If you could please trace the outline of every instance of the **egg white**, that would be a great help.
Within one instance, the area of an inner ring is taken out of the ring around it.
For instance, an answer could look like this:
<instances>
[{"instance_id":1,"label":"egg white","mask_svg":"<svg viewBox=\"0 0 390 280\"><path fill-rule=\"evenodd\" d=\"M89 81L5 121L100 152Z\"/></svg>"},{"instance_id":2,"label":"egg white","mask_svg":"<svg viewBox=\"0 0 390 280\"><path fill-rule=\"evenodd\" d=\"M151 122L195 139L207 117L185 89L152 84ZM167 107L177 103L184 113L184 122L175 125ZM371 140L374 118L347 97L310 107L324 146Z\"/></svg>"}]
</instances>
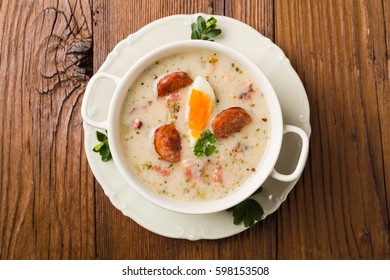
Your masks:
<instances>
[{"instance_id":1,"label":"egg white","mask_svg":"<svg viewBox=\"0 0 390 280\"><path fill-rule=\"evenodd\" d=\"M189 88L188 96L188 100L186 106L186 121L188 125L190 108L189 103L192 91L195 90L200 91L207 95L210 99L213 104L213 107L215 107L216 99L214 91L210 84L205 78L201 76L197 76L194 80L192 84ZM194 138L191 133L191 131L189 128L188 134L190 141L191 145L194 146L198 138Z\"/></svg>"}]
</instances>

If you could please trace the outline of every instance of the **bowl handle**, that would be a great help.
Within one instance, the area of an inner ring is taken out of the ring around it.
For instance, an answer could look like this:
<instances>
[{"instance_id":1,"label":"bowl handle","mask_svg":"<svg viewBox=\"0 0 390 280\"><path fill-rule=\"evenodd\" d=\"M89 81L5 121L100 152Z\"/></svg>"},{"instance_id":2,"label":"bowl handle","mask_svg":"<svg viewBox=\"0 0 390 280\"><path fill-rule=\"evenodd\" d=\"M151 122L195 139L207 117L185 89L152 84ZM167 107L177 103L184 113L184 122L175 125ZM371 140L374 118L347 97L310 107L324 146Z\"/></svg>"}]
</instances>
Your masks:
<instances>
[{"instance_id":1,"label":"bowl handle","mask_svg":"<svg viewBox=\"0 0 390 280\"><path fill-rule=\"evenodd\" d=\"M87 111L89 104L90 99L92 94L95 83L100 79L104 78L108 79L112 81L116 84L116 88L118 86L121 80L121 78L113 74L106 72L98 72L91 78L88 84L84 94L84 98L82 104L81 111L82 119L88 124L97 128L99 128L107 130L108 124L108 120L100 121L96 121L89 116Z\"/></svg>"},{"instance_id":2,"label":"bowl handle","mask_svg":"<svg viewBox=\"0 0 390 280\"><path fill-rule=\"evenodd\" d=\"M284 125L283 132L283 134L290 133L295 133L299 135L302 141L302 145L301 152L297 165L294 171L290 174L285 175L278 172L277 172L274 168L272 174L271 172L271 177L272 177L280 181L286 182L290 182L298 178L301 174L304 168L308 153L309 147L309 139L305 131L302 129L298 127L290 125Z\"/></svg>"}]
</instances>

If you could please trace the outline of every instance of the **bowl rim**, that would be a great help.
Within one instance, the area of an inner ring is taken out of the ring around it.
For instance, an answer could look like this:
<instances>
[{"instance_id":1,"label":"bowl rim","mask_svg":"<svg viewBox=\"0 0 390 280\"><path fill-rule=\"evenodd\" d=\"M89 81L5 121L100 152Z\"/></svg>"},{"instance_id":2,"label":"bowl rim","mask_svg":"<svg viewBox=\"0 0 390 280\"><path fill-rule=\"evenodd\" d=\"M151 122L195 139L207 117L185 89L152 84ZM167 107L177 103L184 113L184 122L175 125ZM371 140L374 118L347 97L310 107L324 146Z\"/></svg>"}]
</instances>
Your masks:
<instances>
[{"instance_id":1,"label":"bowl rim","mask_svg":"<svg viewBox=\"0 0 390 280\"><path fill-rule=\"evenodd\" d=\"M216 42L197 40L183 40L163 45L153 50L142 57L130 67L121 79L115 90L109 106L108 119L108 138L113 159L118 169L129 185L136 191L146 199L161 207L173 211L186 214L207 214L222 211L233 207L253 194L270 175L276 163L280 152L283 136L283 121L282 114L278 98L271 84L268 79L258 66L243 54L232 48ZM122 145L119 134L120 130L119 119L123 102L127 95L126 93L131 85L143 71L147 67L156 61L162 58L170 55L195 49L215 52L223 55L231 59L251 75L261 89L267 101L270 112L270 140L263 156L255 172L244 183L231 193L221 198L215 200L199 201L185 201L177 200L160 195L151 188L140 181L128 165L125 156L121 151Z\"/></svg>"}]
</instances>

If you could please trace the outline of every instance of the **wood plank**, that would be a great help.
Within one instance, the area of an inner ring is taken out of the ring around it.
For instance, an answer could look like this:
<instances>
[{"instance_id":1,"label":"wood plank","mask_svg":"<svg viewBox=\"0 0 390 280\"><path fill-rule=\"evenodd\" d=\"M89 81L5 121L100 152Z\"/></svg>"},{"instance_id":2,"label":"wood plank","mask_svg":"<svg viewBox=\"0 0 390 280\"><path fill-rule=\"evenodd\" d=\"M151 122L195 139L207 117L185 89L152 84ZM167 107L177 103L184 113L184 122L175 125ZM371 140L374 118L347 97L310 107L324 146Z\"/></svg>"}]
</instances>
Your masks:
<instances>
[{"instance_id":1,"label":"wood plank","mask_svg":"<svg viewBox=\"0 0 390 280\"><path fill-rule=\"evenodd\" d=\"M383 67L381 71L384 75L383 74L383 79L379 79L377 83L378 92L383 93L378 95L378 101L379 105L378 109L380 122L381 132L382 149L382 156L384 164L384 168L386 191L388 217L390 217L390 133L388 128L390 127L390 56L390 34L389 36L390 28L390 1L383 1L383 10L384 14L383 18L384 22L383 27L385 31L385 38L383 41L386 47L386 52L385 59L381 62L383 62ZM390 252L387 252L386 258L390 260ZM390 232L390 222L388 222L388 232Z\"/></svg>"},{"instance_id":2,"label":"wood plank","mask_svg":"<svg viewBox=\"0 0 390 280\"><path fill-rule=\"evenodd\" d=\"M274 0L264 0L260 1L256 0L231 0L231 8L227 10L229 12L228 16L229 16L242 21L248 24L265 36L269 38L273 41L274 39Z\"/></svg>"},{"instance_id":3,"label":"wood plank","mask_svg":"<svg viewBox=\"0 0 390 280\"><path fill-rule=\"evenodd\" d=\"M92 69L91 50L91 21L89 1L35 1L30 3L23 1L3 1L0 5L0 38L2 42L0 53L0 84L3 92L0 96L1 139L0 196L0 259L66 259L95 258L94 239L94 200L93 177L88 168L83 147L83 134L81 118L79 114L83 92Z\"/></svg>"},{"instance_id":4,"label":"wood plank","mask_svg":"<svg viewBox=\"0 0 390 280\"><path fill-rule=\"evenodd\" d=\"M223 259L275 258L276 252L275 247L276 239L275 235L276 221L276 216L268 218L267 222L260 224L254 228L234 237L221 240L211 241L205 240L193 242L185 240L177 240L159 236L144 229L115 209L99 187L96 191L96 202L97 252L98 258L105 259L117 258L124 259ZM106 1L94 1L94 72L102 64L106 56L118 42L151 21L172 14L201 12L211 14L225 14L229 13L268 34L272 34L272 25L262 26L266 22L272 22L272 6L270 1L248 2L252 9L242 11L243 7L239 1L176 1L173 5L171 1L131 1L120 6ZM129 16L136 14L137 20ZM256 11L255 16L252 16L251 11Z\"/></svg>"},{"instance_id":5,"label":"wood plank","mask_svg":"<svg viewBox=\"0 0 390 280\"><path fill-rule=\"evenodd\" d=\"M0 259L303 259L390 259L390 130L390 84L389 80L390 64L390 1L382 0L313 1L307 0L256 0L134 1L41 0L37 1L0 1L0 86L3 90L0 97ZM80 110L84 90L90 76L100 67L107 55L118 42L155 19L174 14L197 12L225 15L241 20L276 42L286 53L305 85L311 107L312 134L309 159L302 178L279 210L255 227L235 236L219 240L186 241L162 237L148 231L126 217L112 205L94 179L85 157L84 140Z\"/></svg>"},{"instance_id":6,"label":"wood plank","mask_svg":"<svg viewBox=\"0 0 390 280\"><path fill-rule=\"evenodd\" d=\"M284 50L304 82L309 98L311 109L312 134L309 161L302 180L292 193L287 203L283 205L278 222L278 257L282 259L381 259L390 257L388 200L389 188L385 176L388 171L388 159L383 157L382 150L389 144L389 82L388 31L388 10L384 6L384 1L317 1L314 5L313 1L275 1L275 41Z\"/></svg>"},{"instance_id":7,"label":"wood plank","mask_svg":"<svg viewBox=\"0 0 390 280\"><path fill-rule=\"evenodd\" d=\"M276 239L278 213L276 212L257 224L254 228L247 230L240 234L220 241L220 259L276 259L277 237ZM241 1L237 0L227 1L230 5L225 4L225 11L229 16L239 20L251 26L264 35L273 40L274 36L273 21L273 1L265 0L261 1L249 0Z\"/></svg>"},{"instance_id":8,"label":"wood plank","mask_svg":"<svg viewBox=\"0 0 390 280\"><path fill-rule=\"evenodd\" d=\"M96 190L96 228L97 258L102 259L193 259L199 258L210 259L218 258L218 245L207 241L200 241L195 243L185 240L178 240L162 237L146 230L124 215L113 206L105 195L99 186ZM93 9L94 19L94 72L98 69L105 59L107 55L118 42L150 22L165 16L182 13L186 14L200 12L213 13L211 1L182 1L123 1L116 3L112 1L95 1Z\"/></svg>"}]
</instances>

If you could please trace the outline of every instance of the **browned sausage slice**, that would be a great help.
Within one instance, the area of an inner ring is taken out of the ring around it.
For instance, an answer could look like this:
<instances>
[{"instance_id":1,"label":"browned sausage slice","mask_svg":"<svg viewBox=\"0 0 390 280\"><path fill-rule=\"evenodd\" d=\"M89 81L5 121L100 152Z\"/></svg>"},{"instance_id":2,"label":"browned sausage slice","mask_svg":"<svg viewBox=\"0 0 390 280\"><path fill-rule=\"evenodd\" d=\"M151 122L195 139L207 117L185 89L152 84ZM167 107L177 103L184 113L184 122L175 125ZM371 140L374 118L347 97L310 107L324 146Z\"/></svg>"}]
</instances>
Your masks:
<instances>
[{"instance_id":1,"label":"browned sausage slice","mask_svg":"<svg viewBox=\"0 0 390 280\"><path fill-rule=\"evenodd\" d=\"M157 85L158 98L159 97L161 97L166 96L184 87L189 86L193 82L192 80L186 72L174 72L174 73L167 75L160 79Z\"/></svg>"},{"instance_id":2,"label":"browned sausage slice","mask_svg":"<svg viewBox=\"0 0 390 280\"><path fill-rule=\"evenodd\" d=\"M181 148L182 150L180 134L179 133L173 124L166 124L168 125L163 125L158 128L155 132L155 136L154 141L155 149L161 158L171 163L175 163L180 161L181 155Z\"/></svg>"},{"instance_id":3,"label":"browned sausage slice","mask_svg":"<svg viewBox=\"0 0 390 280\"><path fill-rule=\"evenodd\" d=\"M241 131L243 127L244 127L252 121L251 117L243 108L239 107L232 107L223 111L216 116L212 122L212 127L214 134L218 139L222 138L226 138L235 133Z\"/></svg>"}]
</instances>

